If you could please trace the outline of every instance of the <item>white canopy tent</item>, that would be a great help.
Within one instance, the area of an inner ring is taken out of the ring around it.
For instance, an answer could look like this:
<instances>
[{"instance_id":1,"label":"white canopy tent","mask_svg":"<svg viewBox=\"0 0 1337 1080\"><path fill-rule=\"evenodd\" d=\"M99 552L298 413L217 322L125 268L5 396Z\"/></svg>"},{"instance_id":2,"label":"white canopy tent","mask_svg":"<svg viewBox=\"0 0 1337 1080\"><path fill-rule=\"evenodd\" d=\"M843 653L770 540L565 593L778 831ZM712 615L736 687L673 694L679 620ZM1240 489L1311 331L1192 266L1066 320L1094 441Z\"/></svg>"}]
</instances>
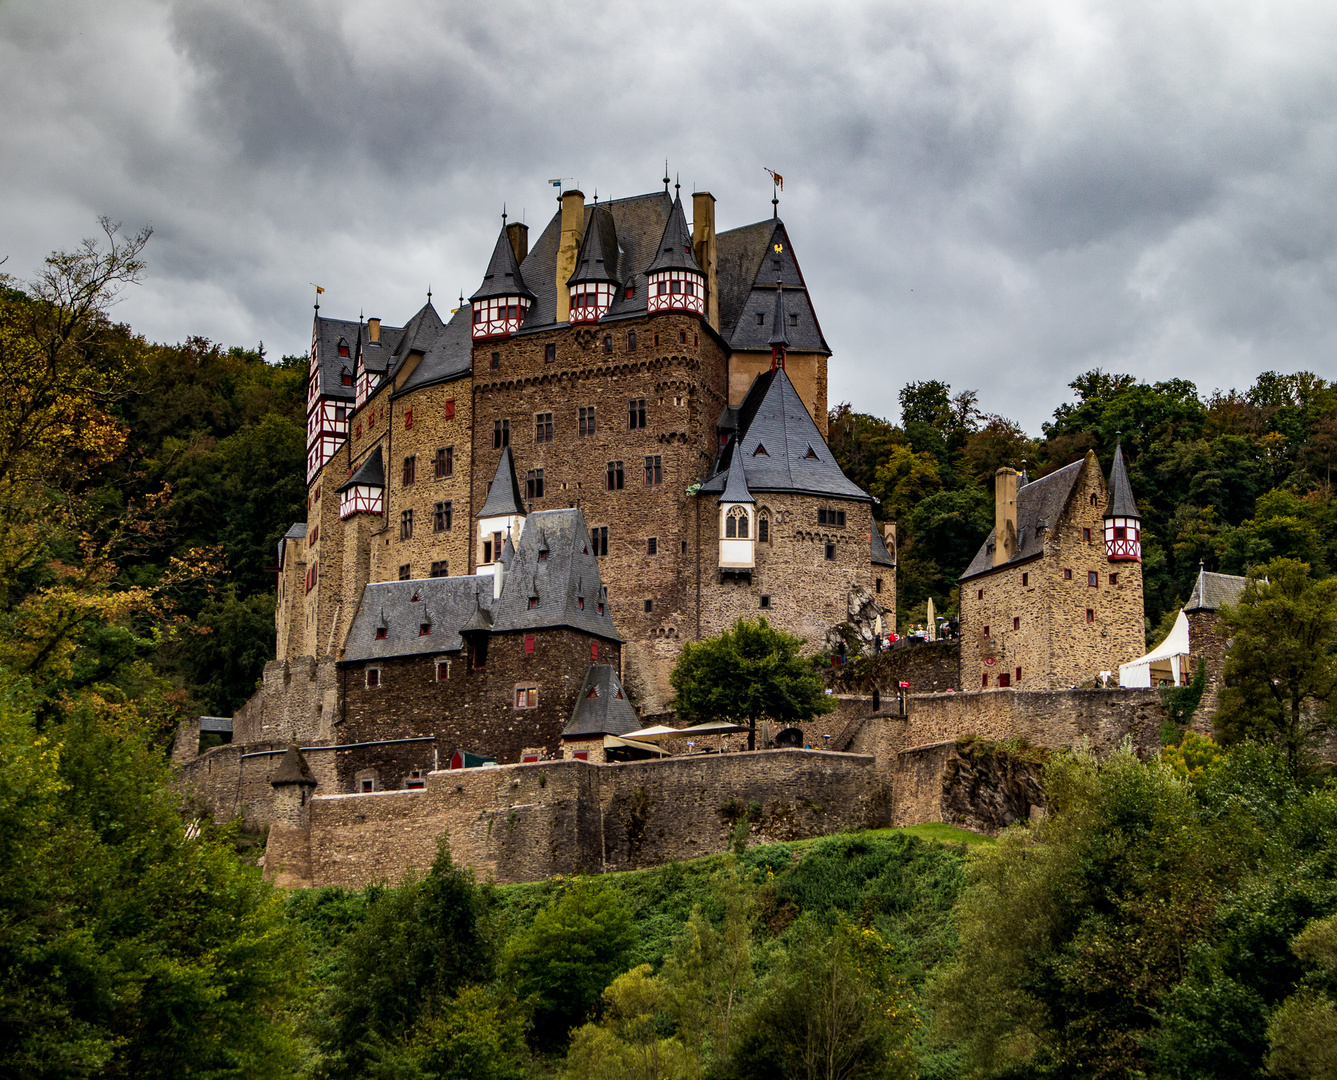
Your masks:
<instances>
[{"instance_id":1,"label":"white canopy tent","mask_svg":"<svg viewBox=\"0 0 1337 1080\"><path fill-rule=\"evenodd\" d=\"M1151 687L1167 680L1171 686L1181 686L1183 673L1187 671L1190 648L1190 633L1187 615L1181 610L1171 631L1160 645L1140 658L1119 666L1120 687Z\"/></svg>"}]
</instances>

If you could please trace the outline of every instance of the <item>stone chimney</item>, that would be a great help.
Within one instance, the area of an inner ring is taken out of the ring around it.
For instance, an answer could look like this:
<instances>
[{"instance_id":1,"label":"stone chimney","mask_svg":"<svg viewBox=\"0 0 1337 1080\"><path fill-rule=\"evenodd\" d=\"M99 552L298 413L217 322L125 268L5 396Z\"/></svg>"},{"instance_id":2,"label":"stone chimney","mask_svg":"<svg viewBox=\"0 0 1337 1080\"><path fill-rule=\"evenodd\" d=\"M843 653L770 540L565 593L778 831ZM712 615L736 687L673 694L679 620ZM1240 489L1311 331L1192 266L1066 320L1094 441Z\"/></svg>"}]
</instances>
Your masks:
<instances>
[{"instance_id":1,"label":"stone chimney","mask_svg":"<svg viewBox=\"0 0 1337 1080\"><path fill-rule=\"evenodd\" d=\"M575 270L582 243L585 215L584 194L577 189L561 193L561 228L555 275L556 293L556 307L555 318L558 323L569 321L570 301L568 282Z\"/></svg>"},{"instance_id":2,"label":"stone chimney","mask_svg":"<svg viewBox=\"0 0 1337 1080\"><path fill-rule=\"evenodd\" d=\"M513 222L506 225L507 235L513 251L517 265L522 264L528 254L528 225L520 222Z\"/></svg>"},{"instance_id":3,"label":"stone chimney","mask_svg":"<svg viewBox=\"0 0 1337 1080\"><path fill-rule=\"evenodd\" d=\"M693 193L693 253L698 264L706 274L706 320L714 329L719 330L719 305L717 268L718 258L715 225L715 199L711 193L705 191Z\"/></svg>"},{"instance_id":4,"label":"stone chimney","mask_svg":"<svg viewBox=\"0 0 1337 1080\"><path fill-rule=\"evenodd\" d=\"M1010 561L1017 554L1017 471L1009 467L997 469L995 476L995 497L996 505L993 565L997 567Z\"/></svg>"},{"instance_id":5,"label":"stone chimney","mask_svg":"<svg viewBox=\"0 0 1337 1080\"><path fill-rule=\"evenodd\" d=\"M367 322L368 332L368 340L373 343L379 343L381 322L380 318L368 318Z\"/></svg>"}]
</instances>

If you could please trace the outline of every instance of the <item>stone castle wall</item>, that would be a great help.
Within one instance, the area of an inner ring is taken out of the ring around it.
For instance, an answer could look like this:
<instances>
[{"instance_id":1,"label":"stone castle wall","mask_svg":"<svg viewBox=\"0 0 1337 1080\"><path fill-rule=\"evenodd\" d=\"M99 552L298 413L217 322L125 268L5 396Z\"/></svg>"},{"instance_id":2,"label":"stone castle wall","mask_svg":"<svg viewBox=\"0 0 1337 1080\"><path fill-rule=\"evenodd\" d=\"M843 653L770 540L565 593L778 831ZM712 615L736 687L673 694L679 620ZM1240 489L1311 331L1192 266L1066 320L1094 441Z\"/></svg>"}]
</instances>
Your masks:
<instances>
[{"instance_id":1,"label":"stone castle wall","mask_svg":"<svg viewBox=\"0 0 1337 1080\"><path fill-rule=\"evenodd\" d=\"M247 829L263 828L280 816L277 796L270 782L278 768L288 744L265 741L249 743L233 743L214 748L188 761L178 763L177 787L194 807L209 813L218 823L240 819ZM335 791L334 753L320 748L306 748L306 758L321 790Z\"/></svg>"},{"instance_id":2,"label":"stone castle wall","mask_svg":"<svg viewBox=\"0 0 1337 1080\"><path fill-rule=\"evenodd\" d=\"M739 816L755 803L761 811L751 830L754 841L787 840L889 824L890 804L871 757L777 749L753 754L707 756L606 766L570 761L431 773L423 790L318 797L310 802L310 830L273 829L265 860L266 876L283 883L358 886L377 880L397 881L406 871L427 869L435 854L438 835L447 834L454 860L500 882L536 880L554 875L631 868L723 851Z\"/></svg>"}]
</instances>

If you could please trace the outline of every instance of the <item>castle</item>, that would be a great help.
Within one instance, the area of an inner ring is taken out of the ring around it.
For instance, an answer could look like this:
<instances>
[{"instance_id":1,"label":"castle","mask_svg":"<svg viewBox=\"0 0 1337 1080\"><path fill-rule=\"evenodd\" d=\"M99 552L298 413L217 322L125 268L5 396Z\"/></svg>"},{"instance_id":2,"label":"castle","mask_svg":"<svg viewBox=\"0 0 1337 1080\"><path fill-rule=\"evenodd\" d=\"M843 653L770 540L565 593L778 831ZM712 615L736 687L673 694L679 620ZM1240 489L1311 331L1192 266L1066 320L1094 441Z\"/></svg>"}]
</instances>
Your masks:
<instances>
[{"instance_id":1,"label":"castle","mask_svg":"<svg viewBox=\"0 0 1337 1080\"><path fill-rule=\"evenodd\" d=\"M875 500L845 477L825 441L828 350L787 229L778 216L717 235L711 194L692 195L692 224L666 182L662 192L599 203L570 190L531 249L526 225L504 221L478 289L443 320L430 300L401 326L315 316L307 397L307 515L278 544L277 654L255 696L231 721L233 743L198 756L199 727L181 732L175 753L186 780L216 815L274 823L269 847L291 881L361 881L389 866L420 864L424 837L448 829L463 858L504 878L625 865L724 842L719 807L754 801L772 815L771 835L794 837L930 814L941 748L960 734L1023 735L1050 745L1156 735L1155 692L1079 690L1143 651L1139 516L1119 450L1108 483L1093 454L1034 482L1008 468L996 475L997 526L961 578L961 644L948 695L928 695L897 715L869 718L859 702L801 733L811 749L766 749L751 755L683 755L655 761L628 734L669 714L669 677L682 645L759 614L816 649L853 616L896 612L895 526L875 521Z\"/></svg>"}]
</instances>

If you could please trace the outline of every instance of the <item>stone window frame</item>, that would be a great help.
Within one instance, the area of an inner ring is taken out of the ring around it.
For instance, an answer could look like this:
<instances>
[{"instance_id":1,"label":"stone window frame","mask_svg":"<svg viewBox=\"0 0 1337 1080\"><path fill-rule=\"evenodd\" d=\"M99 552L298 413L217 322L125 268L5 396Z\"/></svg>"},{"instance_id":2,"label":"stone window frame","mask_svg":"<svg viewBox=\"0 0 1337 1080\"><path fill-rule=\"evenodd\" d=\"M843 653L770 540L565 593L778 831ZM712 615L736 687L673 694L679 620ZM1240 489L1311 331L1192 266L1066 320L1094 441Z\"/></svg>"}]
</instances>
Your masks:
<instances>
[{"instance_id":1,"label":"stone window frame","mask_svg":"<svg viewBox=\"0 0 1337 1080\"><path fill-rule=\"evenodd\" d=\"M409 508L401 511L400 532L400 540L403 541L411 540L413 535L413 509Z\"/></svg>"},{"instance_id":2,"label":"stone window frame","mask_svg":"<svg viewBox=\"0 0 1337 1080\"><path fill-rule=\"evenodd\" d=\"M824 554L825 561L836 561L836 544L829 541L825 543Z\"/></svg>"},{"instance_id":3,"label":"stone window frame","mask_svg":"<svg viewBox=\"0 0 1337 1080\"><path fill-rule=\"evenodd\" d=\"M454 457L454 446L438 447L433 456L434 470L434 479L439 480L453 477Z\"/></svg>"},{"instance_id":4,"label":"stone window frame","mask_svg":"<svg viewBox=\"0 0 1337 1080\"><path fill-rule=\"evenodd\" d=\"M402 486L406 487L411 486L415 483L416 477L416 455L407 455L403 460L402 481Z\"/></svg>"},{"instance_id":5,"label":"stone window frame","mask_svg":"<svg viewBox=\"0 0 1337 1080\"><path fill-rule=\"evenodd\" d=\"M619 491L625 489L625 473L623 460L616 460L607 462L606 475L606 491Z\"/></svg>"},{"instance_id":6,"label":"stone window frame","mask_svg":"<svg viewBox=\"0 0 1337 1080\"><path fill-rule=\"evenodd\" d=\"M597 411L596 406L591 405L578 407L578 437L591 437L596 434L597 426Z\"/></svg>"},{"instance_id":7,"label":"stone window frame","mask_svg":"<svg viewBox=\"0 0 1337 1080\"><path fill-rule=\"evenodd\" d=\"M421 769L412 769L405 781L405 790L425 790L426 784Z\"/></svg>"},{"instance_id":8,"label":"stone window frame","mask_svg":"<svg viewBox=\"0 0 1337 1080\"><path fill-rule=\"evenodd\" d=\"M772 598L770 594L761 594L759 597L759 609L770 610L772 607Z\"/></svg>"},{"instance_id":9,"label":"stone window frame","mask_svg":"<svg viewBox=\"0 0 1337 1080\"><path fill-rule=\"evenodd\" d=\"M378 773L373 769L368 770L362 770L355 774L354 781L356 793L370 793L381 790L381 786Z\"/></svg>"},{"instance_id":10,"label":"stone window frame","mask_svg":"<svg viewBox=\"0 0 1337 1080\"><path fill-rule=\"evenodd\" d=\"M771 542L770 535L770 512L768 508L763 507L758 511L757 532L757 542L769 544Z\"/></svg>"},{"instance_id":11,"label":"stone window frame","mask_svg":"<svg viewBox=\"0 0 1337 1080\"><path fill-rule=\"evenodd\" d=\"M751 526L750 522L751 514L745 505L739 504L730 507L725 516L725 539L738 539L745 540L750 539Z\"/></svg>"},{"instance_id":12,"label":"stone window frame","mask_svg":"<svg viewBox=\"0 0 1337 1080\"><path fill-rule=\"evenodd\" d=\"M434 662L435 682L445 682L449 681L450 675L450 659L438 660Z\"/></svg>"},{"instance_id":13,"label":"stone window frame","mask_svg":"<svg viewBox=\"0 0 1337 1080\"><path fill-rule=\"evenodd\" d=\"M1098 571L1088 571L1087 578L1088 587L1099 588L1099 575Z\"/></svg>"},{"instance_id":14,"label":"stone window frame","mask_svg":"<svg viewBox=\"0 0 1337 1080\"><path fill-rule=\"evenodd\" d=\"M532 683L521 683L514 686L514 709L534 709L538 707L538 684Z\"/></svg>"},{"instance_id":15,"label":"stone window frame","mask_svg":"<svg viewBox=\"0 0 1337 1080\"><path fill-rule=\"evenodd\" d=\"M1022 572L1022 578L1021 583L1023 587L1029 587L1029 572Z\"/></svg>"},{"instance_id":16,"label":"stone window frame","mask_svg":"<svg viewBox=\"0 0 1337 1080\"><path fill-rule=\"evenodd\" d=\"M443 559L441 560L433 560L430 565L430 570L429 577L436 578L449 576L448 560Z\"/></svg>"},{"instance_id":17,"label":"stone window frame","mask_svg":"<svg viewBox=\"0 0 1337 1080\"><path fill-rule=\"evenodd\" d=\"M1090 608L1086 608L1086 622L1089 624L1093 624L1095 620L1095 616L1094 609Z\"/></svg>"},{"instance_id":18,"label":"stone window frame","mask_svg":"<svg viewBox=\"0 0 1337 1080\"><path fill-rule=\"evenodd\" d=\"M399 565L398 572L398 580L405 581L412 579L411 567L411 563L407 563Z\"/></svg>"},{"instance_id":19,"label":"stone window frame","mask_svg":"<svg viewBox=\"0 0 1337 1080\"><path fill-rule=\"evenodd\" d=\"M535 439L536 444L553 442L554 434L553 411L534 413Z\"/></svg>"},{"instance_id":20,"label":"stone window frame","mask_svg":"<svg viewBox=\"0 0 1337 1080\"><path fill-rule=\"evenodd\" d=\"M366 689L378 689L382 688L384 684L381 678L381 668L378 666L368 666L364 671L364 684Z\"/></svg>"},{"instance_id":21,"label":"stone window frame","mask_svg":"<svg viewBox=\"0 0 1337 1080\"><path fill-rule=\"evenodd\" d=\"M821 506L818 510L818 524L842 529L846 527L847 512L843 510L838 510Z\"/></svg>"},{"instance_id":22,"label":"stone window frame","mask_svg":"<svg viewBox=\"0 0 1337 1080\"><path fill-rule=\"evenodd\" d=\"M434 504L432 516L433 526L433 533L439 533L453 530L453 500L441 500Z\"/></svg>"},{"instance_id":23,"label":"stone window frame","mask_svg":"<svg viewBox=\"0 0 1337 1080\"><path fill-rule=\"evenodd\" d=\"M1091 542L1092 538L1092 529L1089 527L1082 527L1082 537L1084 542Z\"/></svg>"},{"instance_id":24,"label":"stone window frame","mask_svg":"<svg viewBox=\"0 0 1337 1080\"><path fill-rule=\"evenodd\" d=\"M883 590L883 578L877 577L879 578L875 578L875 594L881 594Z\"/></svg>"},{"instance_id":25,"label":"stone window frame","mask_svg":"<svg viewBox=\"0 0 1337 1080\"><path fill-rule=\"evenodd\" d=\"M640 430L647 428L647 410L645 398L629 399L629 430Z\"/></svg>"},{"instance_id":26,"label":"stone window frame","mask_svg":"<svg viewBox=\"0 0 1337 1080\"><path fill-rule=\"evenodd\" d=\"M494 420L494 450L502 449L509 446L510 436L510 425L509 418L501 418Z\"/></svg>"},{"instance_id":27,"label":"stone window frame","mask_svg":"<svg viewBox=\"0 0 1337 1080\"><path fill-rule=\"evenodd\" d=\"M645 455L645 486L662 486L664 476L663 455Z\"/></svg>"},{"instance_id":28,"label":"stone window frame","mask_svg":"<svg viewBox=\"0 0 1337 1080\"><path fill-rule=\"evenodd\" d=\"M1014 681L1016 684L1020 684L1022 680L1022 667L1019 666L1015 668Z\"/></svg>"},{"instance_id":29,"label":"stone window frame","mask_svg":"<svg viewBox=\"0 0 1337 1080\"><path fill-rule=\"evenodd\" d=\"M526 480L526 499L530 501L543 498L545 487L544 468L535 468L527 471Z\"/></svg>"},{"instance_id":30,"label":"stone window frame","mask_svg":"<svg viewBox=\"0 0 1337 1080\"><path fill-rule=\"evenodd\" d=\"M1108 576L1108 583L1110 586L1114 586L1118 584L1119 573L1115 572L1111 572Z\"/></svg>"}]
</instances>

